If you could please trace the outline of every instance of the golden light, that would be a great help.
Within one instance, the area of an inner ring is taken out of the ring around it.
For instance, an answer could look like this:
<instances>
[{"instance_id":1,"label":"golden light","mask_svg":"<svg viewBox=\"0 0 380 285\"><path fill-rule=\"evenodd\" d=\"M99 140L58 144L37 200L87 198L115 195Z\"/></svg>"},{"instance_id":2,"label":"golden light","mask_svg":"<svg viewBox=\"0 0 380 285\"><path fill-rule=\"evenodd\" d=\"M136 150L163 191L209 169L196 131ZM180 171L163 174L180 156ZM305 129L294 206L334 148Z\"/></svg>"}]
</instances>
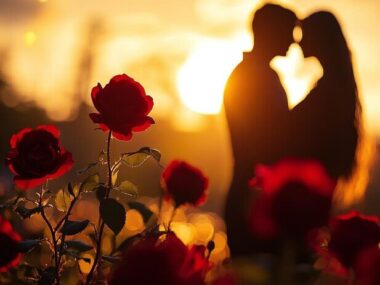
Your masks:
<instances>
[{"instance_id":1,"label":"golden light","mask_svg":"<svg viewBox=\"0 0 380 285\"><path fill-rule=\"evenodd\" d=\"M214 239L215 247L214 252L215 254L225 249L227 245L227 237L225 233L220 231L218 232L216 232L213 241Z\"/></svg>"},{"instance_id":2,"label":"golden light","mask_svg":"<svg viewBox=\"0 0 380 285\"><path fill-rule=\"evenodd\" d=\"M323 75L323 69L318 60L314 57L308 58L304 58L301 47L297 44L292 44L289 49L286 57L275 57L271 63L271 67L278 73L285 90L287 94L289 109L292 109L304 99L316 83ZM296 37L300 37L303 35L299 35Z\"/></svg>"},{"instance_id":3,"label":"golden light","mask_svg":"<svg viewBox=\"0 0 380 285\"><path fill-rule=\"evenodd\" d=\"M36 42L37 38L37 37L36 33L32 31L29 31L24 34L24 41L27 46L31 46Z\"/></svg>"},{"instance_id":4,"label":"golden light","mask_svg":"<svg viewBox=\"0 0 380 285\"><path fill-rule=\"evenodd\" d=\"M206 114L216 114L220 112L223 101L223 93L226 81L229 75L238 62L240 62L242 57L241 49L231 42L219 40L208 40L199 45L189 56L184 65L180 68L177 79L177 85L180 95L181 100L186 107L195 112Z\"/></svg>"},{"instance_id":5,"label":"golden light","mask_svg":"<svg viewBox=\"0 0 380 285\"><path fill-rule=\"evenodd\" d=\"M113 239L111 235L108 234L103 236L101 247L102 252L107 255L107 254L111 254L113 246Z\"/></svg>"},{"instance_id":6,"label":"golden light","mask_svg":"<svg viewBox=\"0 0 380 285\"><path fill-rule=\"evenodd\" d=\"M190 243L194 242L195 236L195 228L192 224L188 223L176 222L172 222L171 227L171 229L184 244L187 245L192 244Z\"/></svg>"},{"instance_id":7,"label":"golden light","mask_svg":"<svg viewBox=\"0 0 380 285\"><path fill-rule=\"evenodd\" d=\"M140 231L144 229L144 223L142 215L136 210L132 209L126 213L126 221L125 226L128 231L135 232Z\"/></svg>"},{"instance_id":8,"label":"golden light","mask_svg":"<svg viewBox=\"0 0 380 285\"><path fill-rule=\"evenodd\" d=\"M86 253L85 253L81 255L81 259L82 257L83 259L79 260L78 262L80 270L83 274L88 274L90 271L93 264L94 259L92 254ZM90 261L91 262L84 261L86 260L82 260L85 259L89 259Z\"/></svg>"},{"instance_id":9,"label":"golden light","mask_svg":"<svg viewBox=\"0 0 380 285\"><path fill-rule=\"evenodd\" d=\"M198 214L191 217L190 222L195 226L196 232L196 242L206 244L211 240L212 240L214 233L214 226L213 219L207 215L205 214Z\"/></svg>"}]
</instances>

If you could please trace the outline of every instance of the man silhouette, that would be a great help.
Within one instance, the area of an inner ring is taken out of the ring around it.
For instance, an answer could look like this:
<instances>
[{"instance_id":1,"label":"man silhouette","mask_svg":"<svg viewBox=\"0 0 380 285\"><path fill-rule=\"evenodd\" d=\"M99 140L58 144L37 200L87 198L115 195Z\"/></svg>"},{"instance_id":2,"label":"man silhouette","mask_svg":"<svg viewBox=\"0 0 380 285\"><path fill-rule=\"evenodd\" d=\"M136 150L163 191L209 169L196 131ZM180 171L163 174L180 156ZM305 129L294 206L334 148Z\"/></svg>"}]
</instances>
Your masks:
<instances>
[{"instance_id":1,"label":"man silhouette","mask_svg":"<svg viewBox=\"0 0 380 285\"><path fill-rule=\"evenodd\" d=\"M232 256L248 254L254 250L253 240L250 236L248 228L248 208L250 199L250 192L248 188L248 181L253 175L254 166L258 163L269 163L274 162L285 155L287 122L289 113L286 94L275 71L270 68L270 61L276 56L285 56L289 46L293 41L293 32L297 19L295 13L278 5L267 4L256 11L252 24L254 36L254 46L251 52L244 53L242 62L238 64L230 76L225 89L224 100L225 111L230 133L234 159L233 180L227 198L225 214L229 244Z\"/></svg>"}]
</instances>

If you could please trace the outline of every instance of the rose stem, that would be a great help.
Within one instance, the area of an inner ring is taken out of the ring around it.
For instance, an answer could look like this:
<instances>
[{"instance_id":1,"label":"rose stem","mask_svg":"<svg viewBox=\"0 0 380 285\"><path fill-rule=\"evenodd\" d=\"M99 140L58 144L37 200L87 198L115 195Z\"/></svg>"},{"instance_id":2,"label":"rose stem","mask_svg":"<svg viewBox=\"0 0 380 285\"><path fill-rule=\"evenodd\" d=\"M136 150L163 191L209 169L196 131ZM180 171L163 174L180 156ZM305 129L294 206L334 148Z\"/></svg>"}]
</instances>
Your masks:
<instances>
[{"instance_id":1,"label":"rose stem","mask_svg":"<svg viewBox=\"0 0 380 285\"><path fill-rule=\"evenodd\" d=\"M39 206L42 207L41 211L41 215L43 219L48 227L52 237L52 240L54 248L54 256L55 266L56 280L56 284L59 285L60 283L59 269L58 267L59 263L58 254L58 249L57 242L54 230L51 224L47 218L45 212L44 207L42 204L43 189L43 185L41 185L40 189Z\"/></svg>"},{"instance_id":2,"label":"rose stem","mask_svg":"<svg viewBox=\"0 0 380 285\"><path fill-rule=\"evenodd\" d=\"M102 237L104 229L104 221L102 220L99 231L99 235L98 235L96 252L93 264L89 273L87 276L86 280L86 284L90 284L94 271L97 266L97 264L101 255L101 247ZM110 192L112 188L112 171L111 167L110 150L111 136L112 134L110 130L108 135L107 142L107 157L108 177L108 187L106 191L105 198L106 200L109 196Z\"/></svg>"},{"instance_id":3,"label":"rose stem","mask_svg":"<svg viewBox=\"0 0 380 285\"><path fill-rule=\"evenodd\" d=\"M172 231L171 230L171 224L175 215L176 211L178 207L176 204L173 208L173 209L170 219L168 223L168 232Z\"/></svg>"},{"instance_id":4,"label":"rose stem","mask_svg":"<svg viewBox=\"0 0 380 285\"><path fill-rule=\"evenodd\" d=\"M76 202L80 195L80 193L79 192L77 196L74 196L74 199L72 200L65 216L59 221L54 230L55 234L58 231L62 224L66 223ZM60 252L58 260L58 271L60 268L62 256L62 251L64 244L65 240L65 236L66 235L62 234L61 239L61 245L59 251Z\"/></svg>"}]
</instances>

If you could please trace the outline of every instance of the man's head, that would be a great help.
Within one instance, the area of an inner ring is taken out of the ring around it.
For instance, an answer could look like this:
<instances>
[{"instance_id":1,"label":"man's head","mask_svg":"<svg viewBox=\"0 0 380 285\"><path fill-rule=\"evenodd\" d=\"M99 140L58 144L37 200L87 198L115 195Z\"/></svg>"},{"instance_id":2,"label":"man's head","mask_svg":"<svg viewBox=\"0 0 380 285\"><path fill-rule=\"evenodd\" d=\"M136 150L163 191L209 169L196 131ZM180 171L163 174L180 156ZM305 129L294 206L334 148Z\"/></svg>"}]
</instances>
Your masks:
<instances>
[{"instance_id":1,"label":"man's head","mask_svg":"<svg viewBox=\"0 0 380 285\"><path fill-rule=\"evenodd\" d=\"M273 57L277 55L285 55L290 45L293 41L293 31L297 21L297 18L294 12L281 6L274 4L266 4L256 11L252 23L252 27L254 35L254 41L255 49L259 49L267 54L267 56Z\"/></svg>"}]
</instances>

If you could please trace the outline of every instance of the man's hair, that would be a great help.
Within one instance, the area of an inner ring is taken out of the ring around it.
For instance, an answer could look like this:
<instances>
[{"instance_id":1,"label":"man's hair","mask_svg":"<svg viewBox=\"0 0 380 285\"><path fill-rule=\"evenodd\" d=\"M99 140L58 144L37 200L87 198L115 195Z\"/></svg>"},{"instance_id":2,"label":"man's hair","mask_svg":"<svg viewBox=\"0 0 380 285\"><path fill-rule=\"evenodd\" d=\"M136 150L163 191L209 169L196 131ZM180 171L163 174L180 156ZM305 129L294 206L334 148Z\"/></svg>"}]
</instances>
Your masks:
<instances>
[{"instance_id":1,"label":"man's hair","mask_svg":"<svg viewBox=\"0 0 380 285\"><path fill-rule=\"evenodd\" d=\"M255 12L254 17L252 23L252 28L256 39L256 36L261 37L262 34L281 32L282 28L286 27L287 28L295 26L297 20L297 16L294 12L279 5L267 3Z\"/></svg>"}]
</instances>

